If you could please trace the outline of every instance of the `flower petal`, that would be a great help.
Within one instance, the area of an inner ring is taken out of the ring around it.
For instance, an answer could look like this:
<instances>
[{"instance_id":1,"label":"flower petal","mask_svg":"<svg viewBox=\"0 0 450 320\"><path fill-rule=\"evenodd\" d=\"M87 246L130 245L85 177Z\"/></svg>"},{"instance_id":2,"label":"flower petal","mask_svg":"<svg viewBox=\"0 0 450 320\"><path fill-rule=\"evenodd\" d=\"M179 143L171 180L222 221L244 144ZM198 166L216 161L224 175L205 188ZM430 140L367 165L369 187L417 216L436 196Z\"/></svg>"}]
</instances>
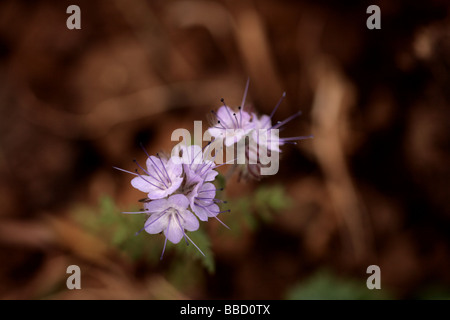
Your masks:
<instances>
[{"instance_id":1,"label":"flower petal","mask_svg":"<svg viewBox=\"0 0 450 320\"><path fill-rule=\"evenodd\" d=\"M255 129L268 129L272 126L271 119L270 117L266 115L262 115L258 120L254 113L254 118L257 119L255 122L256 122L256 126Z\"/></svg>"},{"instance_id":2,"label":"flower petal","mask_svg":"<svg viewBox=\"0 0 450 320\"><path fill-rule=\"evenodd\" d=\"M246 125L250 125L251 116L250 113L241 110L240 113L240 115L238 117L239 121L242 125L242 127L245 127Z\"/></svg>"},{"instance_id":3,"label":"flower petal","mask_svg":"<svg viewBox=\"0 0 450 320\"><path fill-rule=\"evenodd\" d=\"M226 135L224 142L226 147L229 147L233 145L239 141L240 139L241 138L235 135Z\"/></svg>"},{"instance_id":4,"label":"flower petal","mask_svg":"<svg viewBox=\"0 0 450 320\"><path fill-rule=\"evenodd\" d=\"M205 181L214 181L216 176L218 175L218 172L214 170L208 170L208 172L207 172Z\"/></svg>"},{"instance_id":5,"label":"flower petal","mask_svg":"<svg viewBox=\"0 0 450 320\"><path fill-rule=\"evenodd\" d=\"M206 209L205 208L195 204L194 202L192 205L191 203L191 208L197 216L201 221L207 221L208 219L208 213Z\"/></svg>"},{"instance_id":6,"label":"flower petal","mask_svg":"<svg viewBox=\"0 0 450 320\"><path fill-rule=\"evenodd\" d=\"M164 177L161 174L162 169L163 170L160 159L154 156L149 156L146 161L147 171L156 178Z\"/></svg>"},{"instance_id":7,"label":"flower petal","mask_svg":"<svg viewBox=\"0 0 450 320\"><path fill-rule=\"evenodd\" d=\"M210 183L204 183L199 189L199 191L200 197L205 198L211 198L211 199L215 198L216 192L216 188L214 184Z\"/></svg>"},{"instance_id":8,"label":"flower petal","mask_svg":"<svg viewBox=\"0 0 450 320\"><path fill-rule=\"evenodd\" d=\"M218 205L214 204L207 206L208 210L207 213L208 217L214 217L218 215L220 210Z\"/></svg>"},{"instance_id":9,"label":"flower petal","mask_svg":"<svg viewBox=\"0 0 450 320\"><path fill-rule=\"evenodd\" d=\"M159 200L154 200L150 202L144 203L144 208L151 213L158 213L163 211L168 208L168 206L167 199L157 199Z\"/></svg>"},{"instance_id":10,"label":"flower petal","mask_svg":"<svg viewBox=\"0 0 450 320\"><path fill-rule=\"evenodd\" d=\"M200 146L196 145L190 145L183 154L183 159L186 161L183 163L190 164L197 164L202 163L203 156L202 149Z\"/></svg>"},{"instance_id":11,"label":"flower petal","mask_svg":"<svg viewBox=\"0 0 450 320\"><path fill-rule=\"evenodd\" d=\"M235 128L236 126L236 121L233 117L233 113L235 113L232 109L227 106L223 106L218 109L217 114L218 120L220 120L222 125L227 128Z\"/></svg>"},{"instance_id":12,"label":"flower petal","mask_svg":"<svg viewBox=\"0 0 450 320\"><path fill-rule=\"evenodd\" d=\"M165 170L166 168L167 173L171 179L171 181L173 177L178 177L182 175L183 169L182 165L181 163L177 163L178 159L172 159L173 158L169 159L165 165ZM165 175L166 173L164 170L164 168L162 168L162 169Z\"/></svg>"},{"instance_id":13,"label":"flower petal","mask_svg":"<svg viewBox=\"0 0 450 320\"><path fill-rule=\"evenodd\" d=\"M148 194L148 198L152 200L162 199L166 197L167 197L168 193L168 189L163 189L163 190L156 188L155 189L150 191Z\"/></svg>"},{"instance_id":14,"label":"flower petal","mask_svg":"<svg viewBox=\"0 0 450 320\"><path fill-rule=\"evenodd\" d=\"M189 231L196 231L199 227L199 223L197 219L193 213L189 210L185 210L184 212L180 213L183 219L182 224L183 222L184 229L188 230Z\"/></svg>"},{"instance_id":15,"label":"flower petal","mask_svg":"<svg viewBox=\"0 0 450 320\"><path fill-rule=\"evenodd\" d=\"M169 227L164 230L164 234L167 238L170 241L175 244L179 242L183 237L184 232L182 228L184 228L183 227L179 225L178 221L176 221L176 217L172 215L169 222L168 226Z\"/></svg>"},{"instance_id":16,"label":"flower petal","mask_svg":"<svg viewBox=\"0 0 450 320\"><path fill-rule=\"evenodd\" d=\"M157 234L161 232L167 228L168 220L168 214L166 213L155 213L150 216L147 220L145 224L145 231L150 234Z\"/></svg>"},{"instance_id":17,"label":"flower petal","mask_svg":"<svg viewBox=\"0 0 450 320\"><path fill-rule=\"evenodd\" d=\"M225 130L224 129L211 127L211 128L208 129L209 134L217 140L223 138L225 134Z\"/></svg>"},{"instance_id":18,"label":"flower petal","mask_svg":"<svg viewBox=\"0 0 450 320\"><path fill-rule=\"evenodd\" d=\"M187 208L189 204L189 200L188 199L185 195L181 194L176 194L169 197L168 201L172 207L172 205L174 205L180 208L185 209Z\"/></svg>"},{"instance_id":19,"label":"flower petal","mask_svg":"<svg viewBox=\"0 0 450 320\"><path fill-rule=\"evenodd\" d=\"M143 192L148 193L156 189L158 189L150 183L147 181L150 181L151 177L143 175L140 177L136 177L131 180L131 185L135 188Z\"/></svg>"},{"instance_id":20,"label":"flower petal","mask_svg":"<svg viewBox=\"0 0 450 320\"><path fill-rule=\"evenodd\" d=\"M171 177L171 183L167 189L167 195L169 195L176 191L179 188L183 181L183 177L178 176L176 177Z\"/></svg>"}]
</instances>

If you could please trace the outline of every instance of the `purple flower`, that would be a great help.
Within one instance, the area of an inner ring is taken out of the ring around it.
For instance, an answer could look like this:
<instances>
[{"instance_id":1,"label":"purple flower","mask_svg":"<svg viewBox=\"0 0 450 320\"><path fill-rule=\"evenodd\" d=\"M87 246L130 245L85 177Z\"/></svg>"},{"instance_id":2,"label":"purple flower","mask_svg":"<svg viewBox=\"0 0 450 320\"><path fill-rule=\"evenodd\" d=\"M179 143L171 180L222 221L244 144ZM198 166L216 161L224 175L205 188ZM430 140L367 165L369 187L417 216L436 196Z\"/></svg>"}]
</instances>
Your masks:
<instances>
[{"instance_id":1,"label":"purple flower","mask_svg":"<svg viewBox=\"0 0 450 320\"><path fill-rule=\"evenodd\" d=\"M211 183L206 183L204 184L198 184L196 187L188 196L190 200L190 206L192 210L197 216L201 221L207 221L211 217L215 217L221 212L217 203L224 202L215 198L216 192L216 187Z\"/></svg>"},{"instance_id":2,"label":"purple flower","mask_svg":"<svg viewBox=\"0 0 450 320\"><path fill-rule=\"evenodd\" d=\"M272 119L276 111L286 96L286 93L284 92L276 105L270 115L261 115L259 118L254 112L252 115L253 130L249 134L250 138L249 145L247 145L245 150L246 164L241 166L241 176L259 179L261 175L261 168L265 166L260 162L262 149L264 154L270 156L277 155L274 153L280 153L281 151L280 147L285 144L296 144L296 141L314 137L312 135L282 138L278 136L280 128L297 117L301 115L301 111L297 112L284 120L272 125Z\"/></svg>"},{"instance_id":3,"label":"purple flower","mask_svg":"<svg viewBox=\"0 0 450 320\"><path fill-rule=\"evenodd\" d=\"M249 80L248 78L246 85L241 105L238 109L237 113L226 105L223 98L221 99L223 106L219 108L217 112L212 111L216 119L216 123L207 131L216 139L223 139L226 147L232 146L250 133L254 128L254 124L251 116L248 112L244 111L244 107L249 85Z\"/></svg>"},{"instance_id":4,"label":"purple flower","mask_svg":"<svg viewBox=\"0 0 450 320\"><path fill-rule=\"evenodd\" d=\"M224 103L224 105L218 109L217 113L213 111L217 121L216 125L208 129L209 133L216 139L223 139L226 147L228 147L238 142L250 132L254 129L254 125L251 120L251 116L248 112L244 111L242 107L238 107L238 113L235 112Z\"/></svg>"},{"instance_id":5,"label":"purple flower","mask_svg":"<svg viewBox=\"0 0 450 320\"><path fill-rule=\"evenodd\" d=\"M270 117L266 115L262 115L258 120L257 114L253 114L253 117L255 125L255 129L251 133L251 137L253 144L249 144L252 146L262 146L273 152L281 152L280 147L282 144L278 136L278 130L273 130Z\"/></svg>"},{"instance_id":6,"label":"purple flower","mask_svg":"<svg viewBox=\"0 0 450 320\"><path fill-rule=\"evenodd\" d=\"M180 160L183 165L184 172L186 176L185 186L193 187L193 185L207 181L213 181L219 172L214 170L215 166L214 160L204 159L204 155L203 150L200 146L196 145L186 146L181 146L179 152L182 155Z\"/></svg>"},{"instance_id":7,"label":"purple flower","mask_svg":"<svg viewBox=\"0 0 450 320\"><path fill-rule=\"evenodd\" d=\"M183 169L181 164L176 163L170 159L161 158L158 154L158 157L152 156L148 156L146 163L147 169L142 168L135 160L135 162L143 172L143 174L139 174L136 170L137 177L133 178L131 182L132 186L137 189L148 194L148 198L152 200L157 199L161 199L174 193L179 188L183 181Z\"/></svg>"},{"instance_id":8,"label":"purple flower","mask_svg":"<svg viewBox=\"0 0 450 320\"><path fill-rule=\"evenodd\" d=\"M222 201L215 199L216 187L207 181L213 181L218 173L213 160L204 160L202 148L197 145L175 148L170 159L159 157L149 156L143 147L147 155L146 169L140 166L138 162L134 161L142 172L142 175L137 169L135 173L115 167L114 168L135 176L131 182L132 186L139 190L148 194L148 198L143 200L144 204L144 210L135 212L122 212L126 214L135 214L144 213L149 215L144 227L137 234L144 230L151 234L157 234L162 232L165 236L165 240L161 260L168 240L176 245L184 237L187 245L190 241L204 256L204 254L188 236L185 231L196 231L199 227L199 222L192 209L202 221L206 221L213 216L223 224L216 216L220 213L217 203Z\"/></svg>"},{"instance_id":9,"label":"purple flower","mask_svg":"<svg viewBox=\"0 0 450 320\"><path fill-rule=\"evenodd\" d=\"M281 97L271 113L270 116L263 115L258 119L256 115L254 115L255 123L255 128L259 128L253 132L253 139L257 140L259 144L263 143L272 151L281 152L279 146L289 143L296 144L295 141L307 139L314 137L311 135L307 136L303 136L283 138L279 138L278 135L274 135L275 130L272 129L278 129L302 114L303 112L299 111L282 121L278 121L275 125L272 125L272 118L278 108L286 96L284 91ZM260 142L258 136L260 136L262 132L262 136L267 136L267 139L260 139ZM265 132L260 130L268 130Z\"/></svg>"},{"instance_id":10,"label":"purple flower","mask_svg":"<svg viewBox=\"0 0 450 320\"><path fill-rule=\"evenodd\" d=\"M144 208L150 215L145 224L144 229L148 234L157 234L161 232L166 236L161 259L165 250L167 239L173 243L176 244L184 237L187 244L188 244L188 239L203 255L203 253L192 241L187 235L185 231L196 231L199 227L199 222L193 213L187 209L190 203L187 197L181 194L175 194L166 199L160 199L145 203Z\"/></svg>"}]
</instances>

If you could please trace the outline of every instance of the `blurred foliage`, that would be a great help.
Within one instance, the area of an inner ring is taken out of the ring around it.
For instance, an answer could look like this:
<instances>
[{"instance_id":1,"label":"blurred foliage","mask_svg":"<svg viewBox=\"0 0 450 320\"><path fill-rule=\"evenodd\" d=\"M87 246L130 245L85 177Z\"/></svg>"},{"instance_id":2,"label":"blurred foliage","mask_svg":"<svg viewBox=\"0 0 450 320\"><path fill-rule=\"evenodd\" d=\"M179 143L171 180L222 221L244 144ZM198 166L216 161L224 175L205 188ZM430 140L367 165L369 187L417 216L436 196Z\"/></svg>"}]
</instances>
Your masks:
<instances>
[{"instance_id":1,"label":"blurred foliage","mask_svg":"<svg viewBox=\"0 0 450 320\"><path fill-rule=\"evenodd\" d=\"M105 195L99 198L98 207L79 207L73 211L73 215L77 222L88 229L89 231L102 237L109 243L128 255L134 260L144 259L149 263L154 265L159 261L163 246L164 241L163 237L153 236L141 231L147 218L144 214L122 214L115 204L111 197ZM181 244L175 245L168 242L166 247L165 256L169 256L169 252L174 251L175 260L182 261L200 260L202 265L208 272L213 273L215 270L214 259L210 248L211 246L209 238L203 229L200 229L195 232L187 234L205 254L204 257L191 243L187 246ZM136 206L132 206L128 211L132 212L141 210Z\"/></svg>"},{"instance_id":2,"label":"blurred foliage","mask_svg":"<svg viewBox=\"0 0 450 320\"><path fill-rule=\"evenodd\" d=\"M216 177L214 181L214 183L217 189L221 189L226 187L226 179L220 172Z\"/></svg>"},{"instance_id":3,"label":"blurred foliage","mask_svg":"<svg viewBox=\"0 0 450 320\"><path fill-rule=\"evenodd\" d=\"M190 243L188 246L174 245L175 247L177 257L178 257L184 261L200 260L203 267L210 273L215 273L215 265L213 252L211 250L211 243L208 234L201 227L198 230L189 234L190 239L197 245L204 254L204 257L195 246Z\"/></svg>"},{"instance_id":4,"label":"blurred foliage","mask_svg":"<svg viewBox=\"0 0 450 320\"><path fill-rule=\"evenodd\" d=\"M144 259L153 266L159 261L164 241L163 237L152 236L142 231L146 218L145 214L122 214L120 209L116 205L111 197L105 195L99 198L98 205L94 207L82 206L73 210L72 214L75 220L89 231L102 237L109 243L135 260ZM226 216L233 235L239 235L244 224L252 230L256 230L260 223L269 223L273 218L273 214L290 206L293 201L285 195L285 190L279 185L269 186L261 185L254 193L232 201L230 205L231 213ZM200 229L194 232L189 232L188 235L191 239L205 255L203 256L193 244L185 245L181 242L177 245L167 242L165 256L173 253L176 266L168 268L172 270L177 270L175 278L185 280L180 275L185 274L179 268L193 269L197 262L211 274L215 272L214 254L211 248L210 238L201 224ZM140 211L139 206L133 206L125 210L131 212ZM224 184L224 179L221 175L217 180L218 187ZM232 214L237 211L240 214Z\"/></svg>"},{"instance_id":5,"label":"blurred foliage","mask_svg":"<svg viewBox=\"0 0 450 320\"><path fill-rule=\"evenodd\" d=\"M282 186L277 184L272 186L262 184L256 189L254 193L233 200L230 204L231 214L234 217L228 219L227 222L232 231L233 235L239 236L243 225L247 226L250 230L254 231L259 227L261 223L270 223L273 219L273 215L278 212L288 209L292 205L293 201L288 196ZM237 212L239 214L232 214Z\"/></svg>"},{"instance_id":6,"label":"blurred foliage","mask_svg":"<svg viewBox=\"0 0 450 320\"><path fill-rule=\"evenodd\" d=\"M286 298L292 300L364 300L387 299L391 299L392 295L385 288L371 290L367 288L365 281L338 277L329 271L323 270L317 272L308 278L292 287L287 293Z\"/></svg>"},{"instance_id":7,"label":"blurred foliage","mask_svg":"<svg viewBox=\"0 0 450 320\"><path fill-rule=\"evenodd\" d=\"M421 289L421 291L413 298L420 300L450 300L450 289L441 285L431 285L429 286Z\"/></svg>"}]
</instances>

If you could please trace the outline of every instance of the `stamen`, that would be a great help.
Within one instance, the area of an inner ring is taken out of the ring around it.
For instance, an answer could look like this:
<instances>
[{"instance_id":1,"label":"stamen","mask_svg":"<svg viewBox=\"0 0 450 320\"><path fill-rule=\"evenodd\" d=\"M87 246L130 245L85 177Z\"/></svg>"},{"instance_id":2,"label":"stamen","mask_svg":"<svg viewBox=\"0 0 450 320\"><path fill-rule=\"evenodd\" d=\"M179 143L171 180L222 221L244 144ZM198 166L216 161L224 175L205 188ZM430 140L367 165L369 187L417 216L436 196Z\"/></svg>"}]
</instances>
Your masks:
<instances>
[{"instance_id":1,"label":"stamen","mask_svg":"<svg viewBox=\"0 0 450 320\"><path fill-rule=\"evenodd\" d=\"M201 172L203 168L207 165L207 162L202 163L200 166L198 166L194 172L195 174L200 175L199 171L200 172Z\"/></svg>"},{"instance_id":2,"label":"stamen","mask_svg":"<svg viewBox=\"0 0 450 320\"><path fill-rule=\"evenodd\" d=\"M197 193L200 193L206 192L219 191L223 191L223 188L219 188L221 189L214 189L202 190Z\"/></svg>"},{"instance_id":3,"label":"stamen","mask_svg":"<svg viewBox=\"0 0 450 320\"><path fill-rule=\"evenodd\" d=\"M211 200L213 199L210 199L209 203L206 203L201 204L195 201L194 200L194 204L196 204L198 206L208 210L208 211L213 212L207 208L210 207L216 204ZM204 201L206 202L206 200L201 200L199 201ZM196 201L199 198L195 198Z\"/></svg>"},{"instance_id":4,"label":"stamen","mask_svg":"<svg viewBox=\"0 0 450 320\"><path fill-rule=\"evenodd\" d=\"M223 98L221 98L221 102L222 102L225 108L230 119L233 124L234 129L236 129L235 124L234 126L234 121L229 110L229 109L225 103Z\"/></svg>"},{"instance_id":5,"label":"stamen","mask_svg":"<svg viewBox=\"0 0 450 320\"><path fill-rule=\"evenodd\" d=\"M286 96L286 92L283 92L282 96L281 97L276 105L273 110L269 117L269 118L266 122L263 127L264 127L269 123L270 119L272 119L273 116L276 111Z\"/></svg>"},{"instance_id":6,"label":"stamen","mask_svg":"<svg viewBox=\"0 0 450 320\"><path fill-rule=\"evenodd\" d=\"M150 176L151 176L150 173L139 164L136 159L133 159L133 162L145 173Z\"/></svg>"},{"instance_id":7,"label":"stamen","mask_svg":"<svg viewBox=\"0 0 450 320\"><path fill-rule=\"evenodd\" d=\"M214 160L213 160L209 162L205 162L200 168L201 169L198 169L194 172L200 176L202 175L202 172L205 167L207 168L205 172L203 174L207 173L208 170L212 168L210 167L214 164ZM205 178L206 180L206 175Z\"/></svg>"},{"instance_id":8,"label":"stamen","mask_svg":"<svg viewBox=\"0 0 450 320\"><path fill-rule=\"evenodd\" d=\"M206 145L203 149L202 147L202 151L201 149L193 158L191 162L191 166L195 161L195 160L199 154L201 154L203 151L205 147L206 149ZM203 157L202 158L203 160Z\"/></svg>"},{"instance_id":9,"label":"stamen","mask_svg":"<svg viewBox=\"0 0 450 320\"><path fill-rule=\"evenodd\" d=\"M285 144L289 144L295 145L299 144L296 142L288 141L284 141L280 143Z\"/></svg>"},{"instance_id":10,"label":"stamen","mask_svg":"<svg viewBox=\"0 0 450 320\"><path fill-rule=\"evenodd\" d=\"M143 144L142 143L141 141L139 144L141 148L147 156L149 159L150 157L150 156L146 150Z\"/></svg>"},{"instance_id":11,"label":"stamen","mask_svg":"<svg viewBox=\"0 0 450 320\"><path fill-rule=\"evenodd\" d=\"M189 245L188 241L187 241L184 229L181 225L181 223L179 219L178 215L180 215L178 211L177 209L176 212L177 212L175 218L176 216L177 222L179 226L182 231L184 239L185 239L186 245Z\"/></svg>"},{"instance_id":12,"label":"stamen","mask_svg":"<svg viewBox=\"0 0 450 320\"><path fill-rule=\"evenodd\" d=\"M140 175L137 170L136 168L136 172L139 177L148 183L154 186L155 187L160 189L161 190L165 190L159 186L156 185L146 179L141 175Z\"/></svg>"},{"instance_id":13,"label":"stamen","mask_svg":"<svg viewBox=\"0 0 450 320\"><path fill-rule=\"evenodd\" d=\"M187 234L184 235L188 238L188 239L198 250L204 257L205 255L195 243L189 238Z\"/></svg>"},{"instance_id":14,"label":"stamen","mask_svg":"<svg viewBox=\"0 0 450 320\"><path fill-rule=\"evenodd\" d=\"M112 168L116 169L117 170L121 171L134 175L138 176L138 174L125 170L114 166Z\"/></svg>"},{"instance_id":15,"label":"stamen","mask_svg":"<svg viewBox=\"0 0 450 320\"><path fill-rule=\"evenodd\" d=\"M211 201L215 198L211 198L199 197L195 197L195 199L205 200L209 200Z\"/></svg>"},{"instance_id":16,"label":"stamen","mask_svg":"<svg viewBox=\"0 0 450 320\"><path fill-rule=\"evenodd\" d=\"M276 129L294 119L302 114L301 110L300 112L299 110L298 112L291 116L281 122L278 123L270 128L271 129Z\"/></svg>"},{"instance_id":17,"label":"stamen","mask_svg":"<svg viewBox=\"0 0 450 320\"><path fill-rule=\"evenodd\" d=\"M163 257L165 250L167 242L167 237L165 237L164 245L163 248L162 253L160 259L161 261L163 258Z\"/></svg>"},{"instance_id":18,"label":"stamen","mask_svg":"<svg viewBox=\"0 0 450 320\"><path fill-rule=\"evenodd\" d=\"M162 175L162 171L158 168L156 164L150 156L149 158L152 163L156 173L161 181L164 185L167 189L168 188L167 184L164 181L159 173L160 171Z\"/></svg>"},{"instance_id":19,"label":"stamen","mask_svg":"<svg viewBox=\"0 0 450 320\"><path fill-rule=\"evenodd\" d=\"M245 88L243 97L241 105L243 109L245 105L246 98L248 91L250 78L248 78L246 83L246 87Z\"/></svg>"},{"instance_id":20,"label":"stamen","mask_svg":"<svg viewBox=\"0 0 450 320\"><path fill-rule=\"evenodd\" d=\"M242 129L242 110L241 106L238 106L238 108L240 116L240 121L239 125Z\"/></svg>"},{"instance_id":21,"label":"stamen","mask_svg":"<svg viewBox=\"0 0 450 320\"><path fill-rule=\"evenodd\" d=\"M139 235L143 230L161 218L164 214L169 208L166 209L159 214L159 217L158 217L154 220L150 222L146 225L140 230L135 233L135 236Z\"/></svg>"},{"instance_id":22,"label":"stamen","mask_svg":"<svg viewBox=\"0 0 450 320\"><path fill-rule=\"evenodd\" d=\"M221 203L226 204L229 202L227 201L218 199L214 199L212 200L216 203Z\"/></svg>"},{"instance_id":23,"label":"stamen","mask_svg":"<svg viewBox=\"0 0 450 320\"><path fill-rule=\"evenodd\" d=\"M226 210L217 212L213 212L218 214L222 213L231 212L231 209Z\"/></svg>"},{"instance_id":24,"label":"stamen","mask_svg":"<svg viewBox=\"0 0 450 320\"><path fill-rule=\"evenodd\" d=\"M172 184L172 182L170 178L163 162L160 156L159 157L159 153L157 153L157 157L158 157L164 170L167 177L169 183Z\"/></svg>"},{"instance_id":25,"label":"stamen","mask_svg":"<svg viewBox=\"0 0 450 320\"><path fill-rule=\"evenodd\" d=\"M135 214L150 213L147 211L138 211L134 212L120 212L123 214Z\"/></svg>"},{"instance_id":26,"label":"stamen","mask_svg":"<svg viewBox=\"0 0 450 320\"><path fill-rule=\"evenodd\" d=\"M223 226L230 230L231 230L230 227L229 227L223 222L218 218L216 217L218 216L214 216L214 218L218 220Z\"/></svg>"},{"instance_id":27,"label":"stamen","mask_svg":"<svg viewBox=\"0 0 450 320\"><path fill-rule=\"evenodd\" d=\"M211 161L208 159L209 160L205 160L206 148L208 148L209 150L209 148L215 140L215 137L213 140L209 141L205 147L204 146L202 150L203 154L202 159L203 163L206 163L206 161Z\"/></svg>"},{"instance_id":28,"label":"stamen","mask_svg":"<svg viewBox=\"0 0 450 320\"><path fill-rule=\"evenodd\" d=\"M234 162L234 161L238 159L236 158L235 158L231 160L222 164L216 166L211 169L215 169L221 166Z\"/></svg>"},{"instance_id":29,"label":"stamen","mask_svg":"<svg viewBox=\"0 0 450 320\"><path fill-rule=\"evenodd\" d=\"M228 212L232 211L230 209L223 211L215 212L217 211L212 211L207 207L209 207L215 204L214 202L211 203L207 205L201 204L195 201L194 202L195 205L200 207L206 210L207 210L212 213L217 214Z\"/></svg>"},{"instance_id":30,"label":"stamen","mask_svg":"<svg viewBox=\"0 0 450 320\"><path fill-rule=\"evenodd\" d=\"M202 151L204 151L207 147L211 145L212 142L214 142L215 138L214 139L210 141L203 147Z\"/></svg>"},{"instance_id":31,"label":"stamen","mask_svg":"<svg viewBox=\"0 0 450 320\"><path fill-rule=\"evenodd\" d=\"M163 249L160 259L161 261L162 259L165 251L167 240L167 235L166 235ZM168 231L170 226L171 218L173 216L169 216L168 226L167 226L166 230L166 234L168 234Z\"/></svg>"},{"instance_id":32,"label":"stamen","mask_svg":"<svg viewBox=\"0 0 450 320\"><path fill-rule=\"evenodd\" d=\"M229 202L220 199L212 198L199 197L195 197L196 200L206 201L211 202L210 204L206 205L207 207L217 203L221 203L226 204Z\"/></svg>"},{"instance_id":33,"label":"stamen","mask_svg":"<svg viewBox=\"0 0 450 320\"><path fill-rule=\"evenodd\" d=\"M134 159L133 158L133 162L142 170L148 175L156 181L165 185L163 180L159 179L157 179L154 175L150 174L147 170L143 169L143 167L139 165L139 163ZM138 172L137 169L136 172ZM163 190L165 189L160 189ZM167 189L167 186L166 187Z\"/></svg>"},{"instance_id":34,"label":"stamen","mask_svg":"<svg viewBox=\"0 0 450 320\"><path fill-rule=\"evenodd\" d=\"M233 113L233 115L235 119L237 127L240 128L238 119L237 118L236 113Z\"/></svg>"},{"instance_id":35,"label":"stamen","mask_svg":"<svg viewBox=\"0 0 450 320\"><path fill-rule=\"evenodd\" d=\"M210 111L215 115L218 120L219 121L221 121L218 123L222 123L223 122L226 126L227 124L224 120L219 117L217 113L213 110Z\"/></svg>"},{"instance_id":36,"label":"stamen","mask_svg":"<svg viewBox=\"0 0 450 320\"><path fill-rule=\"evenodd\" d=\"M278 139L281 141L290 141L303 140L313 138L313 135L310 135L306 136L291 137L283 138Z\"/></svg>"},{"instance_id":37,"label":"stamen","mask_svg":"<svg viewBox=\"0 0 450 320\"><path fill-rule=\"evenodd\" d=\"M221 153L219 152L217 152L211 160L208 160L209 162L204 161L204 162L201 167L196 169L195 174L201 175L200 174L205 166L210 168L213 163L214 165L214 161L217 155ZM220 150L221 152L223 148L221 148Z\"/></svg>"},{"instance_id":38,"label":"stamen","mask_svg":"<svg viewBox=\"0 0 450 320\"><path fill-rule=\"evenodd\" d=\"M199 204L198 202L194 201L194 203L195 205L205 209L208 209L203 205Z\"/></svg>"}]
</instances>

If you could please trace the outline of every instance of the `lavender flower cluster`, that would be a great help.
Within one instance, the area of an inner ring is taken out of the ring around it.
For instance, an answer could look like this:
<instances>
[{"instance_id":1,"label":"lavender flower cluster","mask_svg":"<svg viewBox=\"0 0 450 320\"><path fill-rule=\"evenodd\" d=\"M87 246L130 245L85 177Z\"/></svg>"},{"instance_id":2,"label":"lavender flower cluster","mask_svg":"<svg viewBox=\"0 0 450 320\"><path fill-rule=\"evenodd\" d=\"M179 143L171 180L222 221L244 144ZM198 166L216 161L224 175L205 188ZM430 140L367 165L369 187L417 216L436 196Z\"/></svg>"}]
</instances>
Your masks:
<instances>
[{"instance_id":1,"label":"lavender flower cluster","mask_svg":"<svg viewBox=\"0 0 450 320\"><path fill-rule=\"evenodd\" d=\"M164 233L165 239L161 260L165 251L167 240L175 244L179 243L184 237L186 244L191 243L204 255L200 248L188 236L187 231L192 232L199 229L199 220L205 222L210 218L216 219L223 225L228 228L217 216L230 210L221 211L218 204L226 202L216 198L217 189L213 182L218 174L215 169L222 164L216 164L213 158L205 158L205 149L210 146L211 142L203 148L198 145L177 145L172 152L170 157L158 154L151 156L144 150L147 156L145 167L134 161L138 168L133 172L115 167L113 168L135 175L131 182L132 186L147 195L142 211L132 212L122 212L126 214L144 214L148 216L143 228L137 234L144 230L150 234ZM242 103L235 112L221 100L223 104L216 112L212 111L215 116L214 123L208 130L214 142L230 147L240 143L244 139L248 138L251 143L245 145L245 163L240 165L240 174L246 177L259 179L261 175L261 169L264 165L260 160L260 148L264 147L270 152L281 153L280 146L285 144L312 137L303 137L279 138L277 129L298 116L298 112L285 120L272 125L272 118L275 112L285 97L284 93L272 112L270 116L264 115L259 117L254 113L244 111L244 106L248 89L249 82L247 81Z\"/></svg>"}]
</instances>

